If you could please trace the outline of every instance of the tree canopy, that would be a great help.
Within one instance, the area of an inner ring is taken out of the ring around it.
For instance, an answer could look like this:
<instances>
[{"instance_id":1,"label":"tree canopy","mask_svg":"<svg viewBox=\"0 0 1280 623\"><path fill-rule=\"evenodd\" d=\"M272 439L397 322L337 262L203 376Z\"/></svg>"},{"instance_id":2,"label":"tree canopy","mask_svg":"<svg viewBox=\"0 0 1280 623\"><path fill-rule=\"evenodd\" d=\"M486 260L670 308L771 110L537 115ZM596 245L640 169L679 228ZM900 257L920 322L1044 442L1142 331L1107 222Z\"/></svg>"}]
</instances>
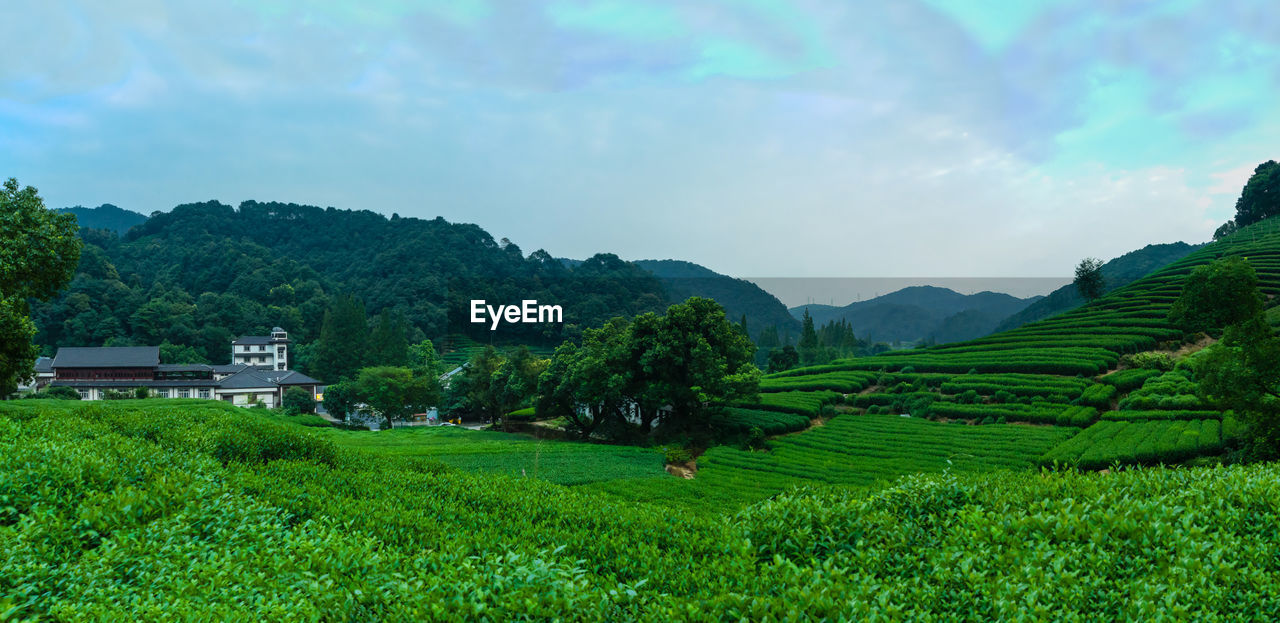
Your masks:
<instances>
[{"instance_id":1,"label":"tree canopy","mask_svg":"<svg viewBox=\"0 0 1280 623\"><path fill-rule=\"evenodd\" d=\"M1105 282L1102 270L1103 262L1097 258L1085 258L1077 265L1073 282L1081 296L1087 301L1091 301L1100 297L1105 292Z\"/></svg>"},{"instance_id":2,"label":"tree canopy","mask_svg":"<svg viewBox=\"0 0 1280 623\"><path fill-rule=\"evenodd\" d=\"M1243 322L1261 313L1262 309L1262 299L1258 289L1258 277L1252 266L1242 257L1226 257L1196 268L1188 276L1179 296L1170 308L1169 317L1171 321L1189 331L1194 332L1217 330Z\"/></svg>"},{"instance_id":3,"label":"tree canopy","mask_svg":"<svg viewBox=\"0 0 1280 623\"><path fill-rule=\"evenodd\" d=\"M1236 215L1234 221L1237 226L1244 227L1280 213L1280 164L1272 159L1258 165L1244 187L1236 203Z\"/></svg>"},{"instance_id":4,"label":"tree canopy","mask_svg":"<svg viewBox=\"0 0 1280 623\"><path fill-rule=\"evenodd\" d=\"M722 307L708 299L692 297L687 302L670 306L663 315L645 313L631 320L616 319L598 329L588 331L581 345L566 344L557 350L547 371L541 377L542 408L566 417L584 436L600 425L612 423L624 427L632 413L638 420L640 434L648 434L654 422L675 433L698 433L708 431L711 415L725 403L752 398L758 389L759 371L753 363L755 349L745 334L725 317Z\"/></svg>"},{"instance_id":5,"label":"tree canopy","mask_svg":"<svg viewBox=\"0 0 1280 623\"><path fill-rule=\"evenodd\" d=\"M31 374L38 351L31 341L37 330L30 317L28 299L46 300L54 296L71 278L80 259L82 246L74 216L47 210L36 189L30 186L20 188L16 179L10 178L4 183L0 196L0 396L12 394L18 382Z\"/></svg>"}]
</instances>

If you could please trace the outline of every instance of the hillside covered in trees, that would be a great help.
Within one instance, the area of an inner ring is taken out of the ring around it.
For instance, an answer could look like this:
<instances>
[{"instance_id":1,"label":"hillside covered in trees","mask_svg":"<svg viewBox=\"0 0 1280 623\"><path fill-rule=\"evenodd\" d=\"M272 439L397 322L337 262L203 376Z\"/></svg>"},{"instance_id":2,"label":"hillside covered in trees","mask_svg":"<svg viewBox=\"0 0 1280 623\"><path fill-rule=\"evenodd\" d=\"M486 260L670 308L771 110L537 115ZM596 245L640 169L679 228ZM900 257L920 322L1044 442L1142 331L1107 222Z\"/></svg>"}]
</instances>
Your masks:
<instances>
[{"instance_id":1,"label":"hillside covered in trees","mask_svg":"<svg viewBox=\"0 0 1280 623\"><path fill-rule=\"evenodd\" d=\"M786 307L778 298L751 282L723 275L700 265L685 261L669 260L640 260L633 263L655 274L662 282L672 303L682 302L692 296L710 298L721 304L729 318L736 321L745 316L748 332L755 339L759 340L762 334L776 329L784 337L798 334L800 327L798 319L792 316Z\"/></svg>"},{"instance_id":2,"label":"hillside covered in trees","mask_svg":"<svg viewBox=\"0 0 1280 623\"><path fill-rule=\"evenodd\" d=\"M527 255L511 241L494 239L479 226L344 210L289 204L245 201L238 208L215 202L188 204L155 215L123 236L106 229L81 229L85 245L73 283L53 301L34 303L31 314L39 329L36 342L48 352L58 346L169 344L192 346L195 356L217 362L226 360L231 339L241 334L265 334L273 325L287 328L295 341L304 343L317 338L326 310L337 295L348 294L360 300L372 317L389 310L406 318L413 339L463 333L485 341L556 344L610 318L663 309L668 298L657 277L608 253L597 255L569 268L541 249ZM563 306L564 324L503 324L495 331L469 321L471 299L484 299L493 304L518 304L526 298ZM298 350L299 360L305 362L306 348Z\"/></svg>"}]
</instances>

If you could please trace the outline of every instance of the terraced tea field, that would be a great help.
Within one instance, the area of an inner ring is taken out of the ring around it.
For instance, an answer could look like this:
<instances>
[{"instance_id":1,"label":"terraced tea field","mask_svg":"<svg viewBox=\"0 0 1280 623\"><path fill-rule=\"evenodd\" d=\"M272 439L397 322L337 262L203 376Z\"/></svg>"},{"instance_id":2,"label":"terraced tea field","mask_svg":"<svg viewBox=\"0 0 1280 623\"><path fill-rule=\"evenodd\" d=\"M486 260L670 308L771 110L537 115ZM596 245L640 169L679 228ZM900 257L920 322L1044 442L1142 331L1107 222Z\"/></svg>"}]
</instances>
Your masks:
<instances>
[{"instance_id":1,"label":"terraced tea field","mask_svg":"<svg viewBox=\"0 0 1280 623\"><path fill-rule=\"evenodd\" d=\"M667 478L624 482L601 482L586 487L631 499L646 500L721 513L799 485L869 487L910 473L952 471L959 472L1001 469L1022 469L1032 466L1043 453L1078 432L1076 428L1015 425L965 426L890 415L844 415L803 433L772 439L770 452L747 451L726 447L711 448L699 461L699 471L692 482Z\"/></svg>"}]
</instances>

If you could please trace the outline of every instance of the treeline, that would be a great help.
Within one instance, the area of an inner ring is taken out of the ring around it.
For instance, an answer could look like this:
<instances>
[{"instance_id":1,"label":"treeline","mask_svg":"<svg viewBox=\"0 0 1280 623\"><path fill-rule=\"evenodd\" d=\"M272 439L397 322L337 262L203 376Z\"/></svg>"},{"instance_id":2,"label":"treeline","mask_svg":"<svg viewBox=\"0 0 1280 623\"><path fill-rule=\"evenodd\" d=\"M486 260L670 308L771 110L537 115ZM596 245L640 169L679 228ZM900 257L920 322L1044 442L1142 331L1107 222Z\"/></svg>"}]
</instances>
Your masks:
<instances>
[{"instance_id":1,"label":"treeline","mask_svg":"<svg viewBox=\"0 0 1280 623\"><path fill-rule=\"evenodd\" d=\"M665 294L659 281L648 272L611 254L599 254L570 268L540 249L528 255L508 240L496 241L479 226L327 208L247 201L236 208L216 202L183 205L156 215L121 237L108 230L81 230L85 248L71 286L49 302L32 301L32 316L39 329L36 341L48 355L58 346L164 344L190 346L197 357L214 362L227 361L231 339L242 334L266 334L274 325L286 328L295 342L306 344L319 338L326 311L340 294L355 297L374 318L386 311L408 326L412 339L458 333L489 341L555 345L617 315L628 316L664 308ZM471 299L484 299L493 304L517 304L526 298L564 307L563 324L504 324L492 335L487 326L470 323Z\"/></svg>"},{"instance_id":2,"label":"treeline","mask_svg":"<svg viewBox=\"0 0 1280 623\"><path fill-rule=\"evenodd\" d=\"M764 331L758 341L757 364L768 372L779 372L803 365L820 365L842 358L872 355L887 351L891 348L886 343L874 343L857 337L848 321L843 318L830 321L816 329L814 321L806 308L803 315L800 337L797 346L781 343L775 327Z\"/></svg>"}]
</instances>

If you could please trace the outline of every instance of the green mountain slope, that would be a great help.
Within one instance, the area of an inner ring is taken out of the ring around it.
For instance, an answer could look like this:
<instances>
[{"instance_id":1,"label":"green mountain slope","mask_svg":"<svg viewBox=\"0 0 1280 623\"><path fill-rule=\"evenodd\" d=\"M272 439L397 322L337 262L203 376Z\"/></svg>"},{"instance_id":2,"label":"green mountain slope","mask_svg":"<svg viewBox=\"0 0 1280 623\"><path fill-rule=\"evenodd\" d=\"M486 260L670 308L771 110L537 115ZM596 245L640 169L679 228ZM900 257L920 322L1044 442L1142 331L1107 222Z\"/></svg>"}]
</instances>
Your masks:
<instances>
[{"instance_id":1,"label":"green mountain slope","mask_svg":"<svg viewBox=\"0 0 1280 623\"><path fill-rule=\"evenodd\" d=\"M1106 291L1110 291L1127 284L1187 255L1204 245L1191 245L1181 242L1166 244L1155 244L1124 254L1105 263L1102 268ZM1085 302L1074 284L1067 284L1000 321L991 332L1005 331L1077 307Z\"/></svg>"},{"instance_id":2,"label":"green mountain slope","mask_svg":"<svg viewBox=\"0 0 1280 623\"><path fill-rule=\"evenodd\" d=\"M478 226L328 208L247 201L236 208L215 202L183 205L155 215L122 237L99 230L81 230L87 246L72 285L53 301L32 305L38 330L37 343L47 347L176 343L190 345L211 361L226 361L230 341L235 335L264 334L274 325L288 329L293 339L304 343L317 337L328 302L336 294L352 293L362 300L371 316L384 310L402 311L419 338L461 333L487 343L509 341L551 345L614 316L663 309L667 298L660 281L649 273L610 254L597 255L569 269L541 250L526 255L516 244L496 240ZM502 324L494 335L488 326L470 322L470 300L516 305L527 298L563 307L565 325ZM305 348L297 356L305 362Z\"/></svg>"},{"instance_id":3,"label":"green mountain slope","mask_svg":"<svg viewBox=\"0 0 1280 623\"><path fill-rule=\"evenodd\" d=\"M129 229L146 221L148 217L139 213L122 209L111 204L104 204L96 208L87 208L80 206L61 209L57 211L75 215L80 227L85 228L104 229L113 231L117 234L122 236L127 233Z\"/></svg>"},{"instance_id":4,"label":"green mountain slope","mask_svg":"<svg viewBox=\"0 0 1280 623\"><path fill-rule=\"evenodd\" d=\"M632 262L657 276L663 283L670 302L681 302L692 296L699 296L715 300L724 307L729 318L735 322L746 314L749 329L753 337L767 327L776 326L780 335L799 333L800 324L777 298L751 282L726 276L694 263L677 260L641 260Z\"/></svg>"}]
</instances>

